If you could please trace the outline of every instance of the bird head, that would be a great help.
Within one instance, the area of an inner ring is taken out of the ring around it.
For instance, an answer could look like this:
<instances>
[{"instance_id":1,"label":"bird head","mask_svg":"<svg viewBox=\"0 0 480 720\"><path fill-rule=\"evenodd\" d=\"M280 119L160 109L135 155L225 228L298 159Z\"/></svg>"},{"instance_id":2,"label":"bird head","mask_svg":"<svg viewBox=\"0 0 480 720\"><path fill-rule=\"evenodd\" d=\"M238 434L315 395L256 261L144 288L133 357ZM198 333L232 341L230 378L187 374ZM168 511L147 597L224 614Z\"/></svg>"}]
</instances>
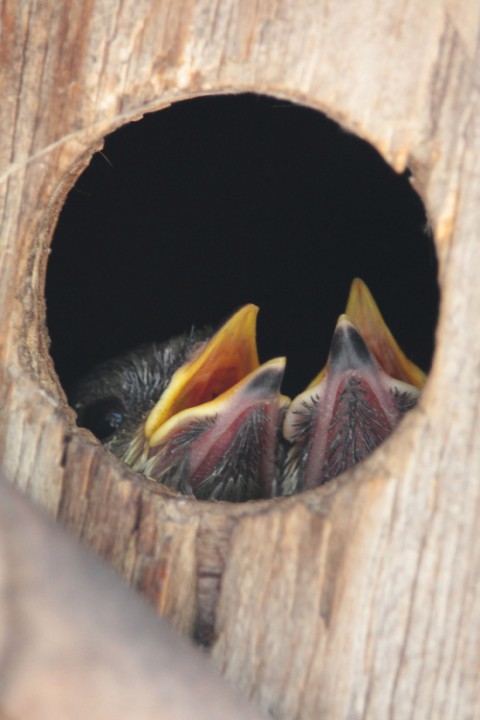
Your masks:
<instances>
[{"instance_id":1,"label":"bird head","mask_svg":"<svg viewBox=\"0 0 480 720\"><path fill-rule=\"evenodd\" d=\"M77 412L79 424L87 426L104 441L107 447L136 470L185 494L191 494L200 499L220 499L234 501L260 498L270 494L277 470L278 434L288 399L279 393L285 366L284 358L274 359L260 366L257 353L255 325L258 307L247 304L237 312L214 334L195 331L163 344L146 346L100 366L75 387L71 402Z\"/></svg>"},{"instance_id":2,"label":"bird head","mask_svg":"<svg viewBox=\"0 0 480 720\"><path fill-rule=\"evenodd\" d=\"M326 366L312 384L291 403L285 416L283 434L290 446L280 482L280 494L288 494L317 486L338 475L364 459L382 442L389 436L405 412L415 405L420 391L411 384L396 379L387 374L378 362L359 330L346 315L341 315L335 329Z\"/></svg>"}]
</instances>

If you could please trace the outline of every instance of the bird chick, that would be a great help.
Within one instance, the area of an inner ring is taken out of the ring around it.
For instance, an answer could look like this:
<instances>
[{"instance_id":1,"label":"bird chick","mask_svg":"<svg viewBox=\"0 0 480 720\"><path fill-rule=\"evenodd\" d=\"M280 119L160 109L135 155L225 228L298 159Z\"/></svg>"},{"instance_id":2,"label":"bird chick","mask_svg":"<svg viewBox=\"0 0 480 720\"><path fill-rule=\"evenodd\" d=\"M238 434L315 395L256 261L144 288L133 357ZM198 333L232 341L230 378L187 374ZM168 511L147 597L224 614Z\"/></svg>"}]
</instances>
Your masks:
<instances>
[{"instance_id":1,"label":"bird chick","mask_svg":"<svg viewBox=\"0 0 480 720\"><path fill-rule=\"evenodd\" d=\"M392 378L382 369L360 333L346 315L342 315L337 322L326 367L308 389L294 399L286 413L283 429L284 436L291 444L280 480L278 494L288 494L315 487L338 475L361 461L389 436L407 410L411 409L417 401L419 390L408 383Z\"/></svg>"},{"instance_id":2,"label":"bird chick","mask_svg":"<svg viewBox=\"0 0 480 720\"><path fill-rule=\"evenodd\" d=\"M288 409L284 420L283 435L290 444L282 470L274 490L276 494L287 495L320 485L350 468L365 458L389 436L405 413L415 406L426 377L422 370L406 357L387 326L366 284L356 277L352 284L344 316L340 316L332 339L327 364L304 392L295 398Z\"/></svg>"},{"instance_id":3,"label":"bird chick","mask_svg":"<svg viewBox=\"0 0 480 720\"><path fill-rule=\"evenodd\" d=\"M258 307L247 305L239 310L219 331L206 339L207 331L195 331L163 344L146 346L100 366L74 388L70 401L78 416L78 423L91 429L108 448L134 469L180 492L193 495L199 499L242 501L270 495L277 469L278 436L286 400L279 394L286 361L282 357L259 366L255 335L255 323Z\"/></svg>"},{"instance_id":4,"label":"bird chick","mask_svg":"<svg viewBox=\"0 0 480 720\"><path fill-rule=\"evenodd\" d=\"M128 451L134 435L167 387L175 371L185 363L204 343L211 333L208 329L193 329L188 333L162 343L144 344L126 353L110 359L100 364L68 389L69 402L77 414L77 424L88 429L110 450L120 458Z\"/></svg>"}]
</instances>

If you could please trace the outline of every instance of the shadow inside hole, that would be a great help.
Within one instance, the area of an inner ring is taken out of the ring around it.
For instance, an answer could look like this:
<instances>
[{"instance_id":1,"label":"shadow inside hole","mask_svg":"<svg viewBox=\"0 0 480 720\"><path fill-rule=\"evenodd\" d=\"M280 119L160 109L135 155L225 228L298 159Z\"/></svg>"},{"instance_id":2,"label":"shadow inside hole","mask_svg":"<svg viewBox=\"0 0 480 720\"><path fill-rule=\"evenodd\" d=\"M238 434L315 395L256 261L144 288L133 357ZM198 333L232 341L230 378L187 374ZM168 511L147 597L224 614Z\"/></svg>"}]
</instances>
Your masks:
<instances>
[{"instance_id":1,"label":"shadow inside hole","mask_svg":"<svg viewBox=\"0 0 480 720\"><path fill-rule=\"evenodd\" d=\"M124 127L106 138L104 151L97 153L69 195L56 229L47 276L47 313L52 355L61 381L67 385L99 361L148 340L164 340L195 325L218 325L234 310L248 301L259 305L258 336L261 361L281 355L289 358L283 391L294 396L306 386L324 364L337 317L343 311L352 279L357 275L366 281L395 337L411 359L427 371L431 360L438 305L437 268L433 243L426 233L425 209L409 183L407 174L396 175L374 149L315 111L261 95L201 98L181 103Z\"/></svg>"}]
</instances>

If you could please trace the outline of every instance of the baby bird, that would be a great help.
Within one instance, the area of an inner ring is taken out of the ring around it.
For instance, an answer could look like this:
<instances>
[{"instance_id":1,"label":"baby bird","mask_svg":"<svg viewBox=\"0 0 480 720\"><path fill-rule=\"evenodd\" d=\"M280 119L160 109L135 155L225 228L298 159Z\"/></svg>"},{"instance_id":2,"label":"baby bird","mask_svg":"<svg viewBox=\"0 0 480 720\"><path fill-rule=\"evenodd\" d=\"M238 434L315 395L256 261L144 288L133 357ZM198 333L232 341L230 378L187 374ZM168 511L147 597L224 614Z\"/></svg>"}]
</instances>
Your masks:
<instances>
[{"instance_id":1,"label":"baby bird","mask_svg":"<svg viewBox=\"0 0 480 720\"><path fill-rule=\"evenodd\" d=\"M224 500L237 502L269 496L277 473L278 441L286 400L279 392L286 363L282 357L259 366L255 336L256 306L248 305L240 309L215 335L207 330L194 330L165 343L143 346L123 356L101 364L73 388L70 401L78 416L78 424L88 428L115 454L136 470L182 493L204 500Z\"/></svg>"}]
</instances>

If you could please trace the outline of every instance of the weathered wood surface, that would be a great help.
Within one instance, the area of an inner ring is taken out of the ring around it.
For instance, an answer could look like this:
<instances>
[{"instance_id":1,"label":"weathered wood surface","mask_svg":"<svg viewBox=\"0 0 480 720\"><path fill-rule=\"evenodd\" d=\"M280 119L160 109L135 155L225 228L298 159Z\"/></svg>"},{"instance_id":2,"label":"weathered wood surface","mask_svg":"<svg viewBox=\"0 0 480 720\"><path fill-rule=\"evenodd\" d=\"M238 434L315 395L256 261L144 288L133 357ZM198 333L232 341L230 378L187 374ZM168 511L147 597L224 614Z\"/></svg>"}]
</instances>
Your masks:
<instances>
[{"instance_id":1,"label":"weathered wood surface","mask_svg":"<svg viewBox=\"0 0 480 720\"><path fill-rule=\"evenodd\" d=\"M260 716L229 688L203 656L163 622L95 558L46 517L15 489L0 481L0 644L1 648L0 677L0 717L34 720L112 720L149 719L179 720L196 717L200 720L260 720Z\"/></svg>"},{"instance_id":2,"label":"weathered wood surface","mask_svg":"<svg viewBox=\"0 0 480 720\"><path fill-rule=\"evenodd\" d=\"M0 467L7 476L101 554L181 630L211 643L214 662L243 692L279 718L471 718L480 716L480 604L476 602L480 557L477 523L480 501L480 338L479 229L480 221L479 4L470 0L433 0L420 4L365 0L349 3L274 1L194 0L149 2L102 0L83 3L5 0L2 4L0 50L0 200L3 218L0 251L0 394ZM419 405L385 445L353 473L326 487L289 500L233 506L203 504L177 498L132 475L76 429L49 361L44 319L43 286L50 236L64 196L105 134L127 121L171 102L200 94L249 90L272 94L319 108L374 144L397 170L410 164L431 219L439 259L442 302L433 369Z\"/></svg>"}]
</instances>

